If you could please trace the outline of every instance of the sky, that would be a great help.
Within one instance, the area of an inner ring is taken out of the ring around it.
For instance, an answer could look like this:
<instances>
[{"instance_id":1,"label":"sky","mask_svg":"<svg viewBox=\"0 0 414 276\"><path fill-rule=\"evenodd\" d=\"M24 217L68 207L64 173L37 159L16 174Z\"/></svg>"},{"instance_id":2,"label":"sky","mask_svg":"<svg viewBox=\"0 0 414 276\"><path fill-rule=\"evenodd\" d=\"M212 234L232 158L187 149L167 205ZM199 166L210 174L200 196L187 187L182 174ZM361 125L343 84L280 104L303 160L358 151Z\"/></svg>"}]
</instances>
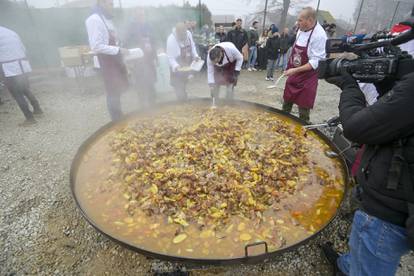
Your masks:
<instances>
[{"instance_id":1,"label":"sky","mask_svg":"<svg viewBox=\"0 0 414 276\"><path fill-rule=\"evenodd\" d=\"M214 14L228 14L238 16L243 16L256 11L259 3L262 3L264 8L264 0L252 0L253 3L249 5L245 0L202 0L202 3L206 4L212 12ZM321 0L320 9L330 11L334 17L344 19L348 21L351 18L357 4L357 0ZM178 4L182 4L184 0L121 0L124 7L128 7L136 5L147 5L154 6L171 4L173 3ZM67 0L27 0L30 5L41 8L55 6L57 2L63 3ZM311 0L310 5L316 8L318 0ZM194 5L198 3L198 0L189 0L190 3ZM119 0L114 0L116 6Z\"/></svg>"}]
</instances>

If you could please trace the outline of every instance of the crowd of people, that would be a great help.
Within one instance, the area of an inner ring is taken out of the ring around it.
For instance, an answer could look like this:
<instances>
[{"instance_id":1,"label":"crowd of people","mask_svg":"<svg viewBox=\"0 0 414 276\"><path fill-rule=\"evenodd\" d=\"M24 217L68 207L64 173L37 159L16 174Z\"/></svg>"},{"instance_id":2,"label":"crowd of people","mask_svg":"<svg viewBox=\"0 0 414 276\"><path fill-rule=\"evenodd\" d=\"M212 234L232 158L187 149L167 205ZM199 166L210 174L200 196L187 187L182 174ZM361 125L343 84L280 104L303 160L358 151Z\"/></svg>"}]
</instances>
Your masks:
<instances>
[{"instance_id":1,"label":"crowd of people","mask_svg":"<svg viewBox=\"0 0 414 276\"><path fill-rule=\"evenodd\" d=\"M316 13L311 10L306 10L306 29L300 29L301 20L292 30L286 28L280 32L277 26L273 24L259 36L259 21L254 21L248 31L243 28L243 19L237 19L230 30L226 33L223 26L218 26L216 32L212 32L208 26L203 26L197 34L194 21L178 22L166 40L166 53L168 57L170 70L170 82L179 101L187 100L187 83L194 75L190 65L200 60L204 60L206 64L208 77L208 84L212 89L212 95L218 96L219 86L227 85L227 98L233 98L235 88L241 70L245 69L249 72L261 70L267 70L265 80L274 81L274 71L279 69L286 74L291 83L295 83L294 74L308 78L307 71L315 71L319 59L324 57L324 51L321 47L325 42L319 34L324 32L316 20ZM145 13L142 9L138 9L122 43L116 36L117 32L112 21L113 0L98 0L98 4L86 22L90 46L97 56L96 65L101 69L106 91L108 111L113 121L122 117L122 111L120 98L122 93L128 87L127 70L125 65L122 61L122 57L128 55L127 48L136 47L143 50L144 57L136 61L130 72L132 82L139 92L141 101L145 106L149 106L155 102L154 84L156 80L156 50L154 41L151 35L151 27L146 23ZM284 111L290 112L294 103L298 104L300 109L307 110L311 109L316 95L317 79L311 85L303 89L290 84L286 87ZM299 31L304 33L297 42L305 49L310 49L306 55L295 57L295 60L289 58L296 40L296 35ZM293 68L307 64L309 59L313 66L304 68ZM300 117L309 122L309 111L304 111L305 116ZM317 30L313 36L308 34L308 29ZM307 100L301 99L305 93L311 99ZM311 93L305 92L310 89Z\"/></svg>"},{"instance_id":2,"label":"crowd of people","mask_svg":"<svg viewBox=\"0 0 414 276\"><path fill-rule=\"evenodd\" d=\"M290 29L286 27L283 31L279 31L278 27L274 23L260 33L259 32L259 21L254 21L248 30L243 29L242 24L243 23L242 19L237 19L233 24L233 28L226 33L224 27L222 26L217 27L215 36L218 42L232 42L242 54L245 62L243 64L242 68L250 71L263 71L272 72L271 75L266 77L266 80L273 80L273 74L275 69L285 70L287 66L287 61L288 51L292 46L294 42L297 29L295 28Z\"/></svg>"},{"instance_id":3,"label":"crowd of people","mask_svg":"<svg viewBox=\"0 0 414 276\"><path fill-rule=\"evenodd\" d=\"M160 42L156 43L151 25L147 21L144 9L139 8L134 12L126 31L119 32L113 23L113 0L97 0L97 4L93 8L91 14L85 22L91 50L95 53L94 65L101 73L105 87L108 112L112 120L117 120L122 117L121 96L130 86L136 88L142 108L151 107L156 101L155 84L157 80L157 67L158 59L157 55L160 48ZM299 23L290 29L285 27L282 31L273 23L259 34L259 22L255 20L247 31L243 27L243 21L239 18L233 24L232 28L228 31L222 26L218 26L214 31L206 24L197 32L197 22L189 20L178 23L167 38L165 50L169 60L171 85L174 89L178 100L182 101L187 99L186 85L193 76L193 72L188 69L194 61L203 60L211 81L211 70L208 65L218 66L212 63L208 53L214 48L225 42L231 43L238 51L242 58L241 66L236 66L234 75L240 75L240 70L244 69L248 72L257 71L266 71L265 81L274 81L274 71L286 72L289 66L289 60L298 32L300 32ZM4 51L0 52L2 65L4 81L26 117L25 126L36 123L34 116L42 113L36 98L30 93L27 76L31 69L27 59L25 49L18 35L10 30L2 28L1 33L10 44L3 43ZM139 48L143 53L143 57L132 62L126 66L124 59L129 53L130 48ZM297 96L285 99L290 103L295 103ZM223 44L227 52L230 48L229 44ZM284 110L289 112L289 105L285 105ZM300 118L310 120L306 115ZM124 33L124 37L118 37L120 33ZM34 107L29 110L29 103ZM313 107L309 103L306 108ZM238 64L240 56L236 57Z\"/></svg>"}]
</instances>

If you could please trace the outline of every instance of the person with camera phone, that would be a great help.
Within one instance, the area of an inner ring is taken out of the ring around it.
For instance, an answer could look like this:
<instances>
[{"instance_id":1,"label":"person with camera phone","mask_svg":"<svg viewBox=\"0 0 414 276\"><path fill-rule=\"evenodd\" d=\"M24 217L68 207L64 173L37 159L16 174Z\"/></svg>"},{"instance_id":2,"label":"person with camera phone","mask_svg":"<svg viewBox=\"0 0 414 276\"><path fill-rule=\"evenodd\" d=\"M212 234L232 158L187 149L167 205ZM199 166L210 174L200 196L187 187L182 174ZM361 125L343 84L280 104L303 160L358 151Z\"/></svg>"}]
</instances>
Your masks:
<instances>
[{"instance_id":1,"label":"person with camera phone","mask_svg":"<svg viewBox=\"0 0 414 276\"><path fill-rule=\"evenodd\" d=\"M414 40L414 18L412 17L402 24L412 28L398 37L384 39L378 38L365 44L351 45L342 45L346 50L357 54L359 58L355 60L336 59L326 60L320 63L319 77L337 86L342 90L339 106L340 117L345 135L349 140L366 145L361 161L356 178L362 190L361 199L361 208L354 215L349 242L350 252L340 255L335 252L330 243L324 244L322 248L328 260L334 265L337 275L395 275L402 256L414 248L414 90L414 59L396 46ZM374 83L379 93L378 101L368 107L365 98L358 85L357 81ZM376 54L370 55L376 48L381 48L385 51L381 57ZM327 53L333 52L327 46Z\"/></svg>"}]
</instances>

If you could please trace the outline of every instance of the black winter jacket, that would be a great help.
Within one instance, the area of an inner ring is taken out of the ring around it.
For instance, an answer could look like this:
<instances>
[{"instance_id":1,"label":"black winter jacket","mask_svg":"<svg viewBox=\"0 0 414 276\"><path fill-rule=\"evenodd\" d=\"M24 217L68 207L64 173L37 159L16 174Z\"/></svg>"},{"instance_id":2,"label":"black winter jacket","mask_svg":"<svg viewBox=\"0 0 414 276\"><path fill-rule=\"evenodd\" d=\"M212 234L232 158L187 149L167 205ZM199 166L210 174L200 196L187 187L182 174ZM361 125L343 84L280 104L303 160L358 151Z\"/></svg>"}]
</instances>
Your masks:
<instances>
[{"instance_id":1,"label":"black winter jacket","mask_svg":"<svg viewBox=\"0 0 414 276\"><path fill-rule=\"evenodd\" d=\"M291 39L289 35L287 34L282 34L280 37L280 52L283 54L287 53L289 48L292 46L291 43Z\"/></svg>"},{"instance_id":2,"label":"black winter jacket","mask_svg":"<svg viewBox=\"0 0 414 276\"><path fill-rule=\"evenodd\" d=\"M392 90L380 98L374 105L367 107L364 96L358 87L345 88L341 95L339 108L345 136L352 141L366 145L357 176L357 181L363 187L362 204L364 211L371 215L400 226L404 226L408 217L407 198L414 204L414 80L414 72L407 75L394 86ZM403 141L403 155L405 160L399 180L397 190L391 190L387 188L391 163L395 150L396 141ZM409 191L405 190L406 182L412 187Z\"/></svg>"},{"instance_id":3,"label":"black winter jacket","mask_svg":"<svg viewBox=\"0 0 414 276\"><path fill-rule=\"evenodd\" d=\"M248 41L248 37L247 32L243 29L234 29L230 31L229 31L227 35L226 41L228 42L232 42L240 52L242 52L242 48L245 46Z\"/></svg>"},{"instance_id":4,"label":"black winter jacket","mask_svg":"<svg viewBox=\"0 0 414 276\"><path fill-rule=\"evenodd\" d=\"M272 37L271 37L267 40L266 47L267 58L271 60L275 60L278 58L280 50L280 39L278 36L274 36Z\"/></svg>"},{"instance_id":5,"label":"black winter jacket","mask_svg":"<svg viewBox=\"0 0 414 276\"><path fill-rule=\"evenodd\" d=\"M216 32L215 37L216 39L220 41L220 43L226 41L226 37L227 37L226 33L223 32L223 33Z\"/></svg>"},{"instance_id":6,"label":"black winter jacket","mask_svg":"<svg viewBox=\"0 0 414 276\"><path fill-rule=\"evenodd\" d=\"M256 46L259 39L259 35L257 30L251 28L248 32L248 45L249 47Z\"/></svg>"}]
</instances>

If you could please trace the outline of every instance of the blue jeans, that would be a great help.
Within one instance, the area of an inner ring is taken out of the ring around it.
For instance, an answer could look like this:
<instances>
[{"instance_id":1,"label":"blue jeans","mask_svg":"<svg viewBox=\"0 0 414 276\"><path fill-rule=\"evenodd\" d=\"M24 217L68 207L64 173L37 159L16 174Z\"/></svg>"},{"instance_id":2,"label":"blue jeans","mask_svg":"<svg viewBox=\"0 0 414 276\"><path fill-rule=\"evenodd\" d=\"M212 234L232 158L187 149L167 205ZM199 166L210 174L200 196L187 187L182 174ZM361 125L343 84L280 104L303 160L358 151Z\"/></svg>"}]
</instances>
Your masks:
<instances>
[{"instance_id":1,"label":"blue jeans","mask_svg":"<svg viewBox=\"0 0 414 276\"><path fill-rule=\"evenodd\" d=\"M409 252L406 230L402 227L389 223L367 214L361 211L357 211L354 216L349 244L350 252L341 256L337 261L338 266L342 272L348 275L355 276L370 275L374 276L385 275L395 275L399 264L401 256Z\"/></svg>"},{"instance_id":2,"label":"blue jeans","mask_svg":"<svg viewBox=\"0 0 414 276\"><path fill-rule=\"evenodd\" d=\"M268 59L267 68L267 77L269 78L273 78L275 69L276 69L276 60L274 60Z\"/></svg>"},{"instance_id":3,"label":"blue jeans","mask_svg":"<svg viewBox=\"0 0 414 276\"><path fill-rule=\"evenodd\" d=\"M287 66L287 53L284 54L280 53L277 62L277 67L279 68L283 68L281 69L286 70ZM282 64L280 64L281 62L282 60Z\"/></svg>"},{"instance_id":4,"label":"blue jeans","mask_svg":"<svg viewBox=\"0 0 414 276\"><path fill-rule=\"evenodd\" d=\"M254 68L256 63L257 57L257 46L251 46L249 49L249 55L248 64L248 68Z\"/></svg>"}]
</instances>

